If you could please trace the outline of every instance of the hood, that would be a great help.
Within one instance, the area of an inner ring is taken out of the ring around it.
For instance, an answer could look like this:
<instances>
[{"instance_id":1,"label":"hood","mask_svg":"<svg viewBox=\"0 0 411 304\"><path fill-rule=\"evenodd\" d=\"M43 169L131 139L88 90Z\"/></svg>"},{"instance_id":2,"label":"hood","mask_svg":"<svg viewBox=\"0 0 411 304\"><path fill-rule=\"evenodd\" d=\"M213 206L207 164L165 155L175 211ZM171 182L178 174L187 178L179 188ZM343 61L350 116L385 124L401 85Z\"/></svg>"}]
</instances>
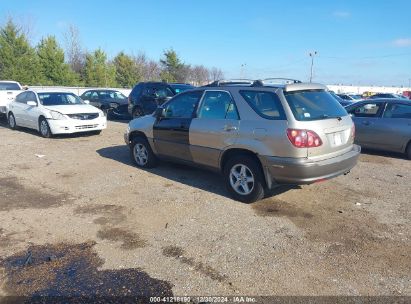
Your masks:
<instances>
[{"instance_id":1,"label":"hood","mask_svg":"<svg viewBox=\"0 0 411 304\"><path fill-rule=\"evenodd\" d=\"M88 104L80 104L76 105L66 105L46 106L45 108L52 111L56 111L66 115L67 114L89 113L100 113L98 112L102 111L95 107Z\"/></svg>"}]
</instances>

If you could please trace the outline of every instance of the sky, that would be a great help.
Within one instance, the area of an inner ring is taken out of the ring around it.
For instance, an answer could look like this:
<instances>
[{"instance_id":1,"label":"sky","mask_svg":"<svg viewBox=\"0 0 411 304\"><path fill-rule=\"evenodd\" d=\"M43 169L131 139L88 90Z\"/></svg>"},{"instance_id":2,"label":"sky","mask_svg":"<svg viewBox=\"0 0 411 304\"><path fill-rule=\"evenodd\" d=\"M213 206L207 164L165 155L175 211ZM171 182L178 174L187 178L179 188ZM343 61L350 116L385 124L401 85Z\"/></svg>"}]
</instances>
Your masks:
<instances>
[{"instance_id":1,"label":"sky","mask_svg":"<svg viewBox=\"0 0 411 304\"><path fill-rule=\"evenodd\" d=\"M166 49L173 48L184 62L188 64L222 68L226 78L243 78L260 79L272 77L285 77L307 81L310 77L311 60L310 53L317 52L313 59L313 81L327 84L409 86L411 81L411 0L352 0L340 1L298 0L288 1L266 0L152 0L148 1L130 0L105 1L87 0L77 1L22 0L16 1L0 0L0 26L10 17L17 23L28 29L30 40L34 46L44 36L55 35L64 48L64 34L71 24L78 28L82 46L89 52L101 47L111 59L120 51L136 55L143 51L150 59L159 60Z\"/></svg>"}]
</instances>

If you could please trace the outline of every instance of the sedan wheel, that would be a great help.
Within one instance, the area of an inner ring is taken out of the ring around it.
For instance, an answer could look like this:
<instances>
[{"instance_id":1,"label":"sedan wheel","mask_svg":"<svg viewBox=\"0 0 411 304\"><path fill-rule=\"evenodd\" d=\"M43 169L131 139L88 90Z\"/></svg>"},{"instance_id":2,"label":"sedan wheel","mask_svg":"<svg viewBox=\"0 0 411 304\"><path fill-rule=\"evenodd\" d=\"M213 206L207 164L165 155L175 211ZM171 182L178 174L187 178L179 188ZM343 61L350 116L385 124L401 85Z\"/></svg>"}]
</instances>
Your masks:
<instances>
[{"instance_id":1,"label":"sedan wheel","mask_svg":"<svg viewBox=\"0 0 411 304\"><path fill-rule=\"evenodd\" d=\"M15 130L17 126L14 115L11 112L8 117L8 123L10 128L14 130L14 128Z\"/></svg>"},{"instance_id":2,"label":"sedan wheel","mask_svg":"<svg viewBox=\"0 0 411 304\"><path fill-rule=\"evenodd\" d=\"M41 136L46 138L50 138L52 135L50 128L46 119L42 118L41 117L39 124L39 128Z\"/></svg>"}]
</instances>

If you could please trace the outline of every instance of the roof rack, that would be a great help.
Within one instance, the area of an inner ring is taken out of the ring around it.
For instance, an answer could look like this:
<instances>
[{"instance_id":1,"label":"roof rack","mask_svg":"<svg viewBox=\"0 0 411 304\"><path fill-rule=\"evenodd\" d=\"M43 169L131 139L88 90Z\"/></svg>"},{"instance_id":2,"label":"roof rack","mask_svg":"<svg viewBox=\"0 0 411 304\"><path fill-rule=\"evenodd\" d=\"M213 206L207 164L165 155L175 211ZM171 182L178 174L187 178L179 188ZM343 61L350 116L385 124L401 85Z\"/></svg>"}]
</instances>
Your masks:
<instances>
[{"instance_id":1,"label":"roof rack","mask_svg":"<svg viewBox=\"0 0 411 304\"><path fill-rule=\"evenodd\" d=\"M252 85L254 82L254 80L248 79L229 79L225 80L218 80L204 86L207 87L211 87L227 85Z\"/></svg>"},{"instance_id":2,"label":"roof rack","mask_svg":"<svg viewBox=\"0 0 411 304\"><path fill-rule=\"evenodd\" d=\"M265 78L267 79L258 80L254 81L252 85L252 86L259 87L257 86L283 85L290 84L303 83L299 80L287 78Z\"/></svg>"}]
</instances>

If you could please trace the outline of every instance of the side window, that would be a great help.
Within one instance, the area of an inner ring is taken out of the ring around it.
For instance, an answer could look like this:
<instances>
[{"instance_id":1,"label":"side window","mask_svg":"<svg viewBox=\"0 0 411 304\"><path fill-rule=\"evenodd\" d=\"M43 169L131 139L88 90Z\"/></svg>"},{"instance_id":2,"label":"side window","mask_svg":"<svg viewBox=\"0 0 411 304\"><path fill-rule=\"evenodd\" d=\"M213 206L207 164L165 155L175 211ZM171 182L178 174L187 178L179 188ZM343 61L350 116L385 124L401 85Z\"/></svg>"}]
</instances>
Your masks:
<instances>
[{"instance_id":1,"label":"side window","mask_svg":"<svg viewBox=\"0 0 411 304\"><path fill-rule=\"evenodd\" d=\"M384 113L383 117L386 118L406 118L411 119L411 105L399 104L388 104Z\"/></svg>"},{"instance_id":2,"label":"side window","mask_svg":"<svg viewBox=\"0 0 411 304\"><path fill-rule=\"evenodd\" d=\"M215 119L239 119L236 107L229 93L224 91L206 91L203 98L200 108L198 112L198 118Z\"/></svg>"},{"instance_id":3,"label":"side window","mask_svg":"<svg viewBox=\"0 0 411 304\"><path fill-rule=\"evenodd\" d=\"M381 103L367 103L360 106L356 107L350 111L350 114L354 115L356 117L377 117L379 112L380 112L380 108L384 105Z\"/></svg>"},{"instance_id":4,"label":"side window","mask_svg":"<svg viewBox=\"0 0 411 304\"><path fill-rule=\"evenodd\" d=\"M154 87L153 90L153 94L156 93L159 98L173 97L174 95L174 93L168 87L164 86L160 86L158 87Z\"/></svg>"},{"instance_id":5,"label":"side window","mask_svg":"<svg viewBox=\"0 0 411 304\"><path fill-rule=\"evenodd\" d=\"M195 109L204 91L195 91L193 92L183 93L170 100L165 106L164 113L164 117L169 118L192 118Z\"/></svg>"},{"instance_id":6,"label":"side window","mask_svg":"<svg viewBox=\"0 0 411 304\"><path fill-rule=\"evenodd\" d=\"M85 99L90 98L91 94L91 91L86 92L83 96L83 98L87 98Z\"/></svg>"},{"instance_id":7,"label":"side window","mask_svg":"<svg viewBox=\"0 0 411 304\"><path fill-rule=\"evenodd\" d=\"M23 92L16 96L15 101L19 103L26 103L26 98L27 92Z\"/></svg>"},{"instance_id":8,"label":"side window","mask_svg":"<svg viewBox=\"0 0 411 304\"><path fill-rule=\"evenodd\" d=\"M98 93L96 91L92 91L90 95L90 98L93 99L98 99Z\"/></svg>"},{"instance_id":9,"label":"side window","mask_svg":"<svg viewBox=\"0 0 411 304\"><path fill-rule=\"evenodd\" d=\"M240 93L254 111L262 117L267 119L278 120L285 120L285 114L280 100L278 96L274 92L260 91L240 91Z\"/></svg>"},{"instance_id":10,"label":"side window","mask_svg":"<svg viewBox=\"0 0 411 304\"><path fill-rule=\"evenodd\" d=\"M31 92L27 92L27 95L25 99L26 99L26 103L28 101L33 101L37 102L37 99L35 93Z\"/></svg>"}]
</instances>

